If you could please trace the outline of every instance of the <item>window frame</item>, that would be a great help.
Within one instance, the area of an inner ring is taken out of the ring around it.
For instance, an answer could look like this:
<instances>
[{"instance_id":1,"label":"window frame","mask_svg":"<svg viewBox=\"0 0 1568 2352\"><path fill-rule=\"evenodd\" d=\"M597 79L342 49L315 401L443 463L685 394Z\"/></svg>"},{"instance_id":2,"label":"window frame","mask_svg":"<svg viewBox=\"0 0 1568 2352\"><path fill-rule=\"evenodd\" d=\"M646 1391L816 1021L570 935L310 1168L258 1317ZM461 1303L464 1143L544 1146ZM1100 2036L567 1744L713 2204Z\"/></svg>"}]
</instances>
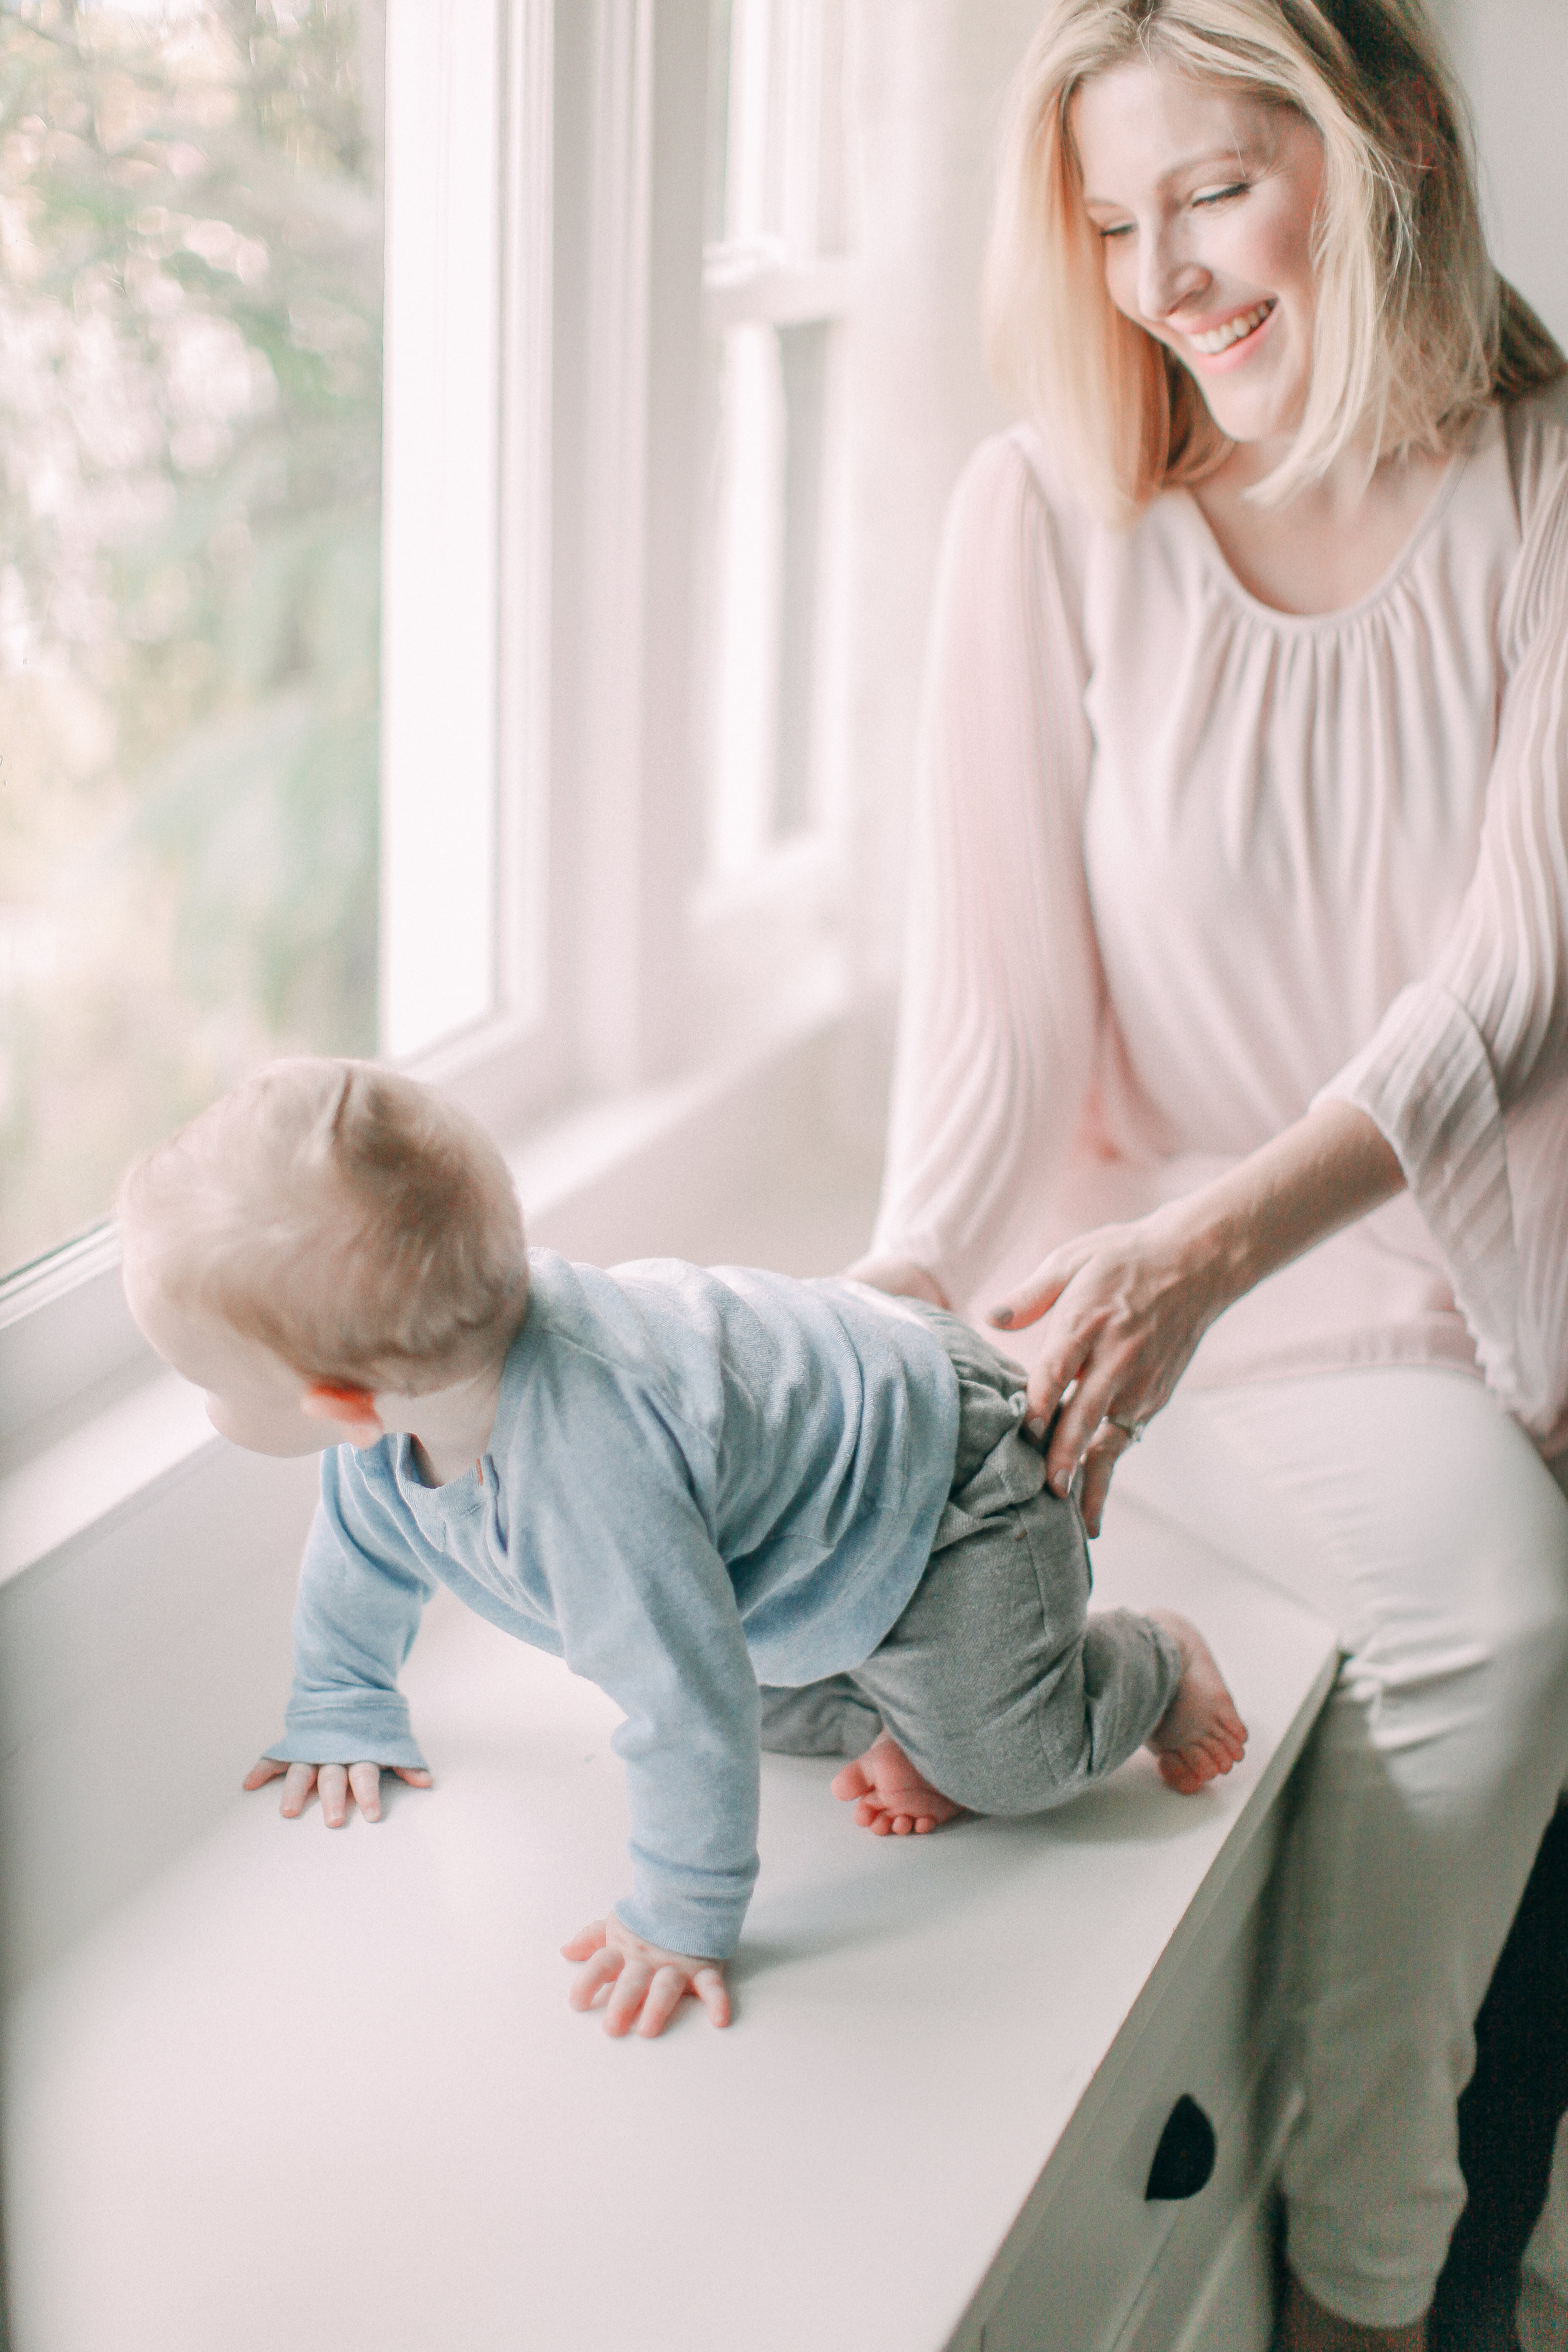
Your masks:
<instances>
[{"instance_id":1,"label":"window frame","mask_svg":"<svg viewBox=\"0 0 1568 2352\"><path fill-rule=\"evenodd\" d=\"M387 23L389 273L384 695L427 759L446 681L425 678L423 710L402 672L442 580L468 553L489 583L489 647L471 667L488 699L468 754L489 762L493 1009L401 1065L450 1092L507 1140L571 1103L653 1088L766 1031L786 970L822 998L838 993L838 963L824 929L837 903L837 851L817 835L784 846L767 873L725 905L701 897L697 566L693 559L701 451L703 236L710 0L390 0ZM106 1223L0 1283L0 1470L30 1455L153 1367L122 1299L117 1233ZM426 579L410 570L409 500L419 495L408 433L431 431L430 399L405 408L399 338L420 334L447 282L450 244L485 184L494 204L490 318L468 323L489 356L479 413L489 455L461 474L468 504L442 511L439 558ZM397 153L420 142L448 247L395 256ZM810 293L771 281L745 297L836 315L847 279L817 268ZM459 152L456 93L470 129L478 75L489 161Z\"/></svg>"}]
</instances>

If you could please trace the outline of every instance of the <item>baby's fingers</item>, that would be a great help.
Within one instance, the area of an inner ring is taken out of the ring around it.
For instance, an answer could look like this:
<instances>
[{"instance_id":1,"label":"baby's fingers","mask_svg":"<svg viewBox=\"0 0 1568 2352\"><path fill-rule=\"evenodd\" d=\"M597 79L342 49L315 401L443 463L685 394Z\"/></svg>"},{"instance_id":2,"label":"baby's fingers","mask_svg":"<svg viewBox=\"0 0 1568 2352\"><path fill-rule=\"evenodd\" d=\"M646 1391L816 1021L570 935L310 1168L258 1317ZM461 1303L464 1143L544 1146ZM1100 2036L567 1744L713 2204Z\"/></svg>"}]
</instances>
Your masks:
<instances>
[{"instance_id":1,"label":"baby's fingers","mask_svg":"<svg viewBox=\"0 0 1568 2352\"><path fill-rule=\"evenodd\" d=\"M664 1965L656 1969L644 2000L637 2030L642 2038L657 2038L687 1995L689 1985L684 1971L672 1965Z\"/></svg>"},{"instance_id":2,"label":"baby's fingers","mask_svg":"<svg viewBox=\"0 0 1568 2352\"><path fill-rule=\"evenodd\" d=\"M347 1816L348 1769L342 1764L324 1764L317 1769L316 1777L323 1820L329 1828L342 1828Z\"/></svg>"},{"instance_id":3,"label":"baby's fingers","mask_svg":"<svg viewBox=\"0 0 1568 2352\"><path fill-rule=\"evenodd\" d=\"M601 1918L589 1923L580 1929L561 1948L562 1956L572 1961L583 1961L605 1946L607 1939L606 1922Z\"/></svg>"},{"instance_id":4,"label":"baby's fingers","mask_svg":"<svg viewBox=\"0 0 1568 2352\"><path fill-rule=\"evenodd\" d=\"M702 2003L715 2027L727 2027L731 2019L731 2005L727 1983L722 1969L715 1966L706 1966L696 1970L691 1979L691 1990Z\"/></svg>"},{"instance_id":5,"label":"baby's fingers","mask_svg":"<svg viewBox=\"0 0 1568 2352\"><path fill-rule=\"evenodd\" d=\"M619 1976L625 1965L625 1957L616 1947L605 1945L594 1954L574 1980L568 1995L568 2003L574 2011L584 2011L591 2007L600 1989ZM576 1956L567 1948L569 1957Z\"/></svg>"},{"instance_id":6,"label":"baby's fingers","mask_svg":"<svg viewBox=\"0 0 1568 2352\"><path fill-rule=\"evenodd\" d=\"M287 1768L279 1811L285 1818L293 1819L300 1814L317 1780L317 1766L303 1762L290 1762Z\"/></svg>"},{"instance_id":7,"label":"baby's fingers","mask_svg":"<svg viewBox=\"0 0 1568 2352\"><path fill-rule=\"evenodd\" d=\"M605 2013L605 2032L616 2039L628 2032L637 2018L657 1972L649 1963L638 1957L626 1959L617 1978Z\"/></svg>"}]
</instances>

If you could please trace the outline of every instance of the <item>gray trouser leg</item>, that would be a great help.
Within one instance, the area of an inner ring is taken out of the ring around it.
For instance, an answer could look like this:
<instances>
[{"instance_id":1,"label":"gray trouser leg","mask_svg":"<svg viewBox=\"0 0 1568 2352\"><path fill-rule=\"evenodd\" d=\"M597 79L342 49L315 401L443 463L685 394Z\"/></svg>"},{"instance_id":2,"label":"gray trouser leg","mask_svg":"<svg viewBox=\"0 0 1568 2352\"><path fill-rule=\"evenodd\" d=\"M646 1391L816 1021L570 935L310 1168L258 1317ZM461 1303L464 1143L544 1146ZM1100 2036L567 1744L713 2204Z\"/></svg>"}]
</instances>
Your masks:
<instances>
[{"instance_id":1,"label":"gray trouser leg","mask_svg":"<svg viewBox=\"0 0 1568 2352\"><path fill-rule=\"evenodd\" d=\"M774 1697L789 1701L777 1727L815 1726L823 1744L789 1741L795 1752L858 1753L875 1734L874 1712L934 1787L976 1812L1018 1815L1054 1807L1121 1764L1148 1738L1173 1696L1183 1671L1174 1645L1160 1626L1125 1611L1088 1615L1091 1570L1078 1507L1050 1491L1041 1449L1023 1432L1024 1377L956 1318L928 1310L953 1360L961 1389L961 1423L952 1495L937 1528L929 1566L910 1603L878 1649L851 1673L794 1693L764 1693L764 1746L784 1745L770 1729L767 1712ZM847 1712L858 1700L867 1717L867 1737Z\"/></svg>"},{"instance_id":2,"label":"gray trouser leg","mask_svg":"<svg viewBox=\"0 0 1568 2352\"><path fill-rule=\"evenodd\" d=\"M857 1757L871 1745L882 1728L881 1718L847 1674L798 1687L762 1686L762 1746L764 1751L787 1754Z\"/></svg>"}]
</instances>

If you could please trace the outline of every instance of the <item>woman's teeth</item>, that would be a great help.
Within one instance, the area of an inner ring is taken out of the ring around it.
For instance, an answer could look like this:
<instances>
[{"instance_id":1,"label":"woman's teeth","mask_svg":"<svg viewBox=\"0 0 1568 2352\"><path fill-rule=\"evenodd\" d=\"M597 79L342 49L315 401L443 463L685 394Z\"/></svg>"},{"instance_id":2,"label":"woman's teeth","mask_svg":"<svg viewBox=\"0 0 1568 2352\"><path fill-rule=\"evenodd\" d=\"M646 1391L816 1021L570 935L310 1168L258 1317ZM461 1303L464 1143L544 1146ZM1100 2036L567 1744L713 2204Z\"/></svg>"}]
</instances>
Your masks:
<instances>
[{"instance_id":1,"label":"woman's teeth","mask_svg":"<svg viewBox=\"0 0 1568 2352\"><path fill-rule=\"evenodd\" d=\"M1276 306L1271 299L1205 333L1191 335L1189 340L1196 350L1208 355L1219 353L1255 331Z\"/></svg>"}]
</instances>

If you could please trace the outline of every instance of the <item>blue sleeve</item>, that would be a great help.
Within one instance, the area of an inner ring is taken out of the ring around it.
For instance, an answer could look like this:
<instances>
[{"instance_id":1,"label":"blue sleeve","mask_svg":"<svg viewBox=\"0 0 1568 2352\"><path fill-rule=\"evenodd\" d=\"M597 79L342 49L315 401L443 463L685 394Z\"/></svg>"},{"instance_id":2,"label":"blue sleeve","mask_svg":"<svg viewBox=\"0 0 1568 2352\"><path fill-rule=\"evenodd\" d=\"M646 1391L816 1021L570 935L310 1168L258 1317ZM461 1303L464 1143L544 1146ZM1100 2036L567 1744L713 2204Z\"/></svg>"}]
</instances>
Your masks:
<instances>
[{"instance_id":1,"label":"blue sleeve","mask_svg":"<svg viewBox=\"0 0 1568 2352\"><path fill-rule=\"evenodd\" d=\"M425 1603L435 1588L394 1538L372 1552L359 1538L375 1532L365 1524L374 1499L360 1491L361 1475L343 1471L336 1450L322 1456L322 1496L305 1548L293 1623L294 1676L283 1736L267 1752L278 1760L338 1764L364 1760L424 1769L426 1760L413 1736L407 1705L396 1686L398 1674L418 1629Z\"/></svg>"},{"instance_id":2,"label":"blue sleeve","mask_svg":"<svg viewBox=\"0 0 1568 2352\"><path fill-rule=\"evenodd\" d=\"M649 1476L610 1474L587 1480L552 1544L551 1580L566 1663L602 1688L626 1713L612 1742L626 1769L633 1887L615 1909L632 1932L668 1949L722 1959L734 1951L756 1875L760 1767L760 1698L728 1572L687 1485L674 1450L653 1440L644 1456Z\"/></svg>"}]
</instances>

